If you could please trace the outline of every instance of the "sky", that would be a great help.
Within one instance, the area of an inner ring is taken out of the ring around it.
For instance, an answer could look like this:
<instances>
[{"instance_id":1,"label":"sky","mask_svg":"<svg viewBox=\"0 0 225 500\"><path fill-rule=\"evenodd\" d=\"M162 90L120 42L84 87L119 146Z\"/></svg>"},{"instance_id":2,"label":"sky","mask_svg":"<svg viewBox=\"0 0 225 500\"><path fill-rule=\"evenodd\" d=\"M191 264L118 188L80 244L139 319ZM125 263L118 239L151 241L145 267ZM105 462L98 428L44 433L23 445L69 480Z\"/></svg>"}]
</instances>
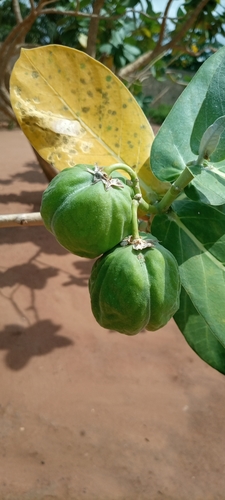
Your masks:
<instances>
[{"instance_id":1,"label":"sky","mask_svg":"<svg viewBox=\"0 0 225 500\"><path fill-rule=\"evenodd\" d=\"M167 0L152 0L152 5L154 10L157 11L162 11L165 9L167 2ZM181 0L174 0L172 3L172 4L169 11L169 15L171 16L175 15L177 10L179 6L182 2Z\"/></svg>"}]
</instances>

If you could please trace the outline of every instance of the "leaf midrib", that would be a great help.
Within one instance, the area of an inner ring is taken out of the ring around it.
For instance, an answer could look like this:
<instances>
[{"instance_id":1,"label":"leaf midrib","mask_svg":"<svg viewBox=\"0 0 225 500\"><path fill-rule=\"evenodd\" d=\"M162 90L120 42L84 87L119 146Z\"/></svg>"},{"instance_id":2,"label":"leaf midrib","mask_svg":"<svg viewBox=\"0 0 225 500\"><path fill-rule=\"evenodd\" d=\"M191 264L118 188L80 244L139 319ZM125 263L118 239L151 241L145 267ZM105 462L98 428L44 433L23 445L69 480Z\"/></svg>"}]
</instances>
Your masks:
<instances>
[{"instance_id":1,"label":"leaf midrib","mask_svg":"<svg viewBox=\"0 0 225 500\"><path fill-rule=\"evenodd\" d=\"M218 268L224 272L225 268L222 263L215 258L204 246L194 235L181 221L177 214L173 211L169 216L169 218L175 222L188 236L190 238L200 251L200 252L205 254Z\"/></svg>"}]
</instances>

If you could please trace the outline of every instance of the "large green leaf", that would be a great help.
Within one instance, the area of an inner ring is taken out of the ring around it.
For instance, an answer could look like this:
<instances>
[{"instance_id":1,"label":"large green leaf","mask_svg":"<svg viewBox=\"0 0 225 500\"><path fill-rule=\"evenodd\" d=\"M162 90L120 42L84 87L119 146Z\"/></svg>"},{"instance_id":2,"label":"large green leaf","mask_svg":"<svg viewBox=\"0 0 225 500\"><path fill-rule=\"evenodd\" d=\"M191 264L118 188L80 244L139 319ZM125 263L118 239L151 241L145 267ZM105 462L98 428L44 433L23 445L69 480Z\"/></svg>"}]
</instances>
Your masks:
<instances>
[{"instance_id":1,"label":"large green leaf","mask_svg":"<svg viewBox=\"0 0 225 500\"><path fill-rule=\"evenodd\" d=\"M162 126L153 143L152 147L150 160L152 169L156 176L161 180L174 181L185 167L188 162L196 160L199 153L199 148L202 137L207 128L218 118L225 114L225 48L222 48L207 60L201 67L175 104ZM223 132L216 150L213 154L211 159L215 162L221 160L221 148L225 149L225 133Z\"/></svg>"},{"instance_id":2,"label":"large green leaf","mask_svg":"<svg viewBox=\"0 0 225 500\"><path fill-rule=\"evenodd\" d=\"M207 92L197 115L192 132L190 140L190 145L193 153L198 155L202 138L207 128L211 126L214 123L223 122L222 116L225 114L225 50L224 48L215 55L223 56L215 72L212 76ZM213 164L225 159L225 132L222 128L218 145L215 150L210 155L210 159ZM207 68L211 63L214 58L214 56L208 60L204 66ZM209 67L207 71L211 71ZM197 81L198 79L198 73L197 75Z\"/></svg>"},{"instance_id":3,"label":"large green leaf","mask_svg":"<svg viewBox=\"0 0 225 500\"><path fill-rule=\"evenodd\" d=\"M215 337L203 317L198 312L191 301L191 299L182 287L181 294L181 305L179 310L173 318L182 332L186 340L193 350L205 361L214 368L224 374L225 374L225 349Z\"/></svg>"},{"instance_id":4,"label":"large green leaf","mask_svg":"<svg viewBox=\"0 0 225 500\"><path fill-rule=\"evenodd\" d=\"M206 167L196 166L196 169L199 168L199 172L191 183L185 188L185 192L187 196L191 199L195 201L200 201L203 203L214 205L220 205L225 203L225 166L221 164L220 169L210 166Z\"/></svg>"},{"instance_id":5,"label":"large green leaf","mask_svg":"<svg viewBox=\"0 0 225 500\"><path fill-rule=\"evenodd\" d=\"M224 129L225 99L225 47L206 61L178 100L162 126L153 143L151 153L151 166L154 173L159 179L172 182L179 177L187 165L194 177L191 183L186 187L185 192L172 206L166 214L158 215L153 220L151 231L175 256L179 265L182 287L180 308L174 318L189 344L202 359L225 375L225 222L225 136ZM205 166L205 159L209 160L208 166Z\"/></svg>"},{"instance_id":6,"label":"large green leaf","mask_svg":"<svg viewBox=\"0 0 225 500\"><path fill-rule=\"evenodd\" d=\"M213 153L216 152L217 161L221 161L225 159L224 138L221 145L223 147L218 147L225 131L225 117L223 114L213 122L205 131L202 136L200 143L197 147L197 153L201 159L207 159L212 158ZM192 133L193 139L195 139L194 130ZM194 129L198 120L199 114L196 120ZM208 97L208 92L207 95L204 102L206 102ZM221 113L223 110L221 108ZM199 163L199 157L198 160Z\"/></svg>"},{"instance_id":7,"label":"large green leaf","mask_svg":"<svg viewBox=\"0 0 225 500\"><path fill-rule=\"evenodd\" d=\"M225 347L225 265L225 212L224 207L213 207L191 201L187 199L183 199L174 203L170 212L154 217L151 231L160 241L167 248L175 255L179 265L182 285L185 292L181 296L181 306L176 316L177 322L189 343L201 357L211 365L209 347L213 343ZM221 371L221 364L223 360L223 349L217 346L214 358L213 366ZM215 337L215 341L210 340L211 335Z\"/></svg>"},{"instance_id":8,"label":"large green leaf","mask_svg":"<svg viewBox=\"0 0 225 500\"><path fill-rule=\"evenodd\" d=\"M209 86L215 77L218 85L214 90L216 94L219 93L221 99L221 92L224 94L223 88L225 83L217 80L217 74L222 66L223 68L225 57L225 46L212 56L203 64L187 87L176 102L163 124L156 137L153 143L151 151L151 165L154 173L159 179L164 180L174 181L178 176L189 161L197 159L200 142L203 134L209 125L215 121L215 119L224 114L219 107L219 114L213 116L211 123L201 114L202 126L197 141L194 148L193 141L193 127L208 91ZM192 137L192 147L190 143Z\"/></svg>"}]
</instances>

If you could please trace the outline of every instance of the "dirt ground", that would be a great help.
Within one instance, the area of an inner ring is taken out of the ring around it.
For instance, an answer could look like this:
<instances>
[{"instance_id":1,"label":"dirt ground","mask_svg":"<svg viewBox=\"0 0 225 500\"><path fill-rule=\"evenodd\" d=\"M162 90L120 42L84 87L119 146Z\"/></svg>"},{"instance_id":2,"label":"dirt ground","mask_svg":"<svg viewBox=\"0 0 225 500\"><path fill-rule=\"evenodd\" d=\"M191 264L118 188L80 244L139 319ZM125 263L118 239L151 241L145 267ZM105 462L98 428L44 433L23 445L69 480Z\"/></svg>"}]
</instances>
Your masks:
<instances>
[{"instance_id":1,"label":"dirt ground","mask_svg":"<svg viewBox=\"0 0 225 500\"><path fill-rule=\"evenodd\" d=\"M43 227L0 229L0 324L0 500L225 500L225 379L196 356L186 343L173 321L158 332L140 334L132 338L100 328L92 317L87 287L92 262L67 253ZM20 130L9 131L2 129L0 133L0 213L9 213L38 211L42 194L47 182L26 139Z\"/></svg>"}]
</instances>

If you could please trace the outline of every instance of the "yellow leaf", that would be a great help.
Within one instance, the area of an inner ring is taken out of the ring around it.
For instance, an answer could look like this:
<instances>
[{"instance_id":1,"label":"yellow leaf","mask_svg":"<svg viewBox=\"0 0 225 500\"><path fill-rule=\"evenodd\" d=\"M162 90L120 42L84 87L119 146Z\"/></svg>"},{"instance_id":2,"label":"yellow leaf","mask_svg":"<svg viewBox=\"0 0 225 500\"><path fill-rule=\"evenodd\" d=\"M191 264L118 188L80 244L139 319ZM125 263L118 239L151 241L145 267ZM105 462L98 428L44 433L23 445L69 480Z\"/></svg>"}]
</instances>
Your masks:
<instances>
[{"instance_id":1,"label":"yellow leaf","mask_svg":"<svg viewBox=\"0 0 225 500\"><path fill-rule=\"evenodd\" d=\"M151 32L148 28L143 27L142 26L141 31L147 38L151 38L152 37L152 33Z\"/></svg>"},{"instance_id":2,"label":"yellow leaf","mask_svg":"<svg viewBox=\"0 0 225 500\"><path fill-rule=\"evenodd\" d=\"M149 166L150 149L154 136L149 123L141 109L129 91L111 71L96 60L77 50L57 45L50 45L33 49L22 49L20 57L14 66L10 81L11 103L20 125L23 131L32 145L42 157L59 170L78 164L97 164L101 166L106 166L116 163L124 163L134 168L138 172L144 165L144 183L149 185L154 179L159 193L166 186L153 176Z\"/></svg>"}]
</instances>

